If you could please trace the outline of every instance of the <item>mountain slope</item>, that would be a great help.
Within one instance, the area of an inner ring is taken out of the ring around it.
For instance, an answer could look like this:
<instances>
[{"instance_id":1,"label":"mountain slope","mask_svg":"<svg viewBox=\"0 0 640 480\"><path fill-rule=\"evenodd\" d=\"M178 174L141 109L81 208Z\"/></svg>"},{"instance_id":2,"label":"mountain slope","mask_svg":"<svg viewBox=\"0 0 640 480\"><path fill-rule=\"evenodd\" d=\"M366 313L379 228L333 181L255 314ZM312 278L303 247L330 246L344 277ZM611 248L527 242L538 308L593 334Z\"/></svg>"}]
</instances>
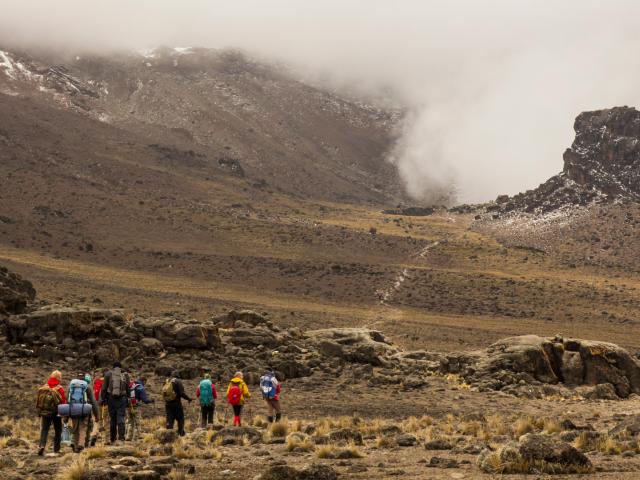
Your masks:
<instances>
[{"instance_id":1,"label":"mountain slope","mask_svg":"<svg viewBox=\"0 0 640 480\"><path fill-rule=\"evenodd\" d=\"M0 59L0 92L37 98L59 108L70 110L138 134L140 143L161 143L205 155L208 162L229 168L235 166L235 172L275 190L300 196L355 202L392 203L404 196L395 168L384 159L392 141L392 130L398 115L358 102L351 101L301 83L283 69L251 60L242 53L225 50L160 48L143 54L125 53L97 56L60 56L49 54L2 52Z\"/></svg>"}]
</instances>

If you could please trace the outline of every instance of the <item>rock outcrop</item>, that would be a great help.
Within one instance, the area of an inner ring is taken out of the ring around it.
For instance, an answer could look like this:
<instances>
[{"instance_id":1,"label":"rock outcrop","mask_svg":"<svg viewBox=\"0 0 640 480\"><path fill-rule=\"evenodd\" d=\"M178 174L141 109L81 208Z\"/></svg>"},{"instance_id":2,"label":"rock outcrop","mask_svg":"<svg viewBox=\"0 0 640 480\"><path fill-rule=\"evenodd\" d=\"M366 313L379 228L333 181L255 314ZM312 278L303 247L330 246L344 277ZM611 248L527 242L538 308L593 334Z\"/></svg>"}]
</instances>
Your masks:
<instances>
[{"instance_id":1,"label":"rock outcrop","mask_svg":"<svg viewBox=\"0 0 640 480\"><path fill-rule=\"evenodd\" d=\"M527 434L520 437L519 442L510 442L494 451L486 450L481 453L477 460L477 464L482 471L493 474L530 473L588 473L594 470L590 460L581 452L567 443L547 435L541 434Z\"/></svg>"},{"instance_id":2,"label":"rock outcrop","mask_svg":"<svg viewBox=\"0 0 640 480\"><path fill-rule=\"evenodd\" d=\"M0 315L17 314L24 312L28 304L34 300L36 293L31 282L23 279L18 275L8 271L5 267L0 267Z\"/></svg>"},{"instance_id":3,"label":"rock outcrop","mask_svg":"<svg viewBox=\"0 0 640 480\"><path fill-rule=\"evenodd\" d=\"M608 391L621 398L627 398L631 393L640 394L640 362L619 346L609 343L585 340L541 337L533 335L508 338L498 341L485 350L463 355L447 355L441 361L441 372L459 374L469 383L483 390L500 390L518 395L535 396L550 395L561 392L548 387L554 385L568 387L589 386L593 388L579 391L585 396L599 392L603 395Z\"/></svg>"},{"instance_id":4,"label":"rock outcrop","mask_svg":"<svg viewBox=\"0 0 640 480\"><path fill-rule=\"evenodd\" d=\"M498 217L510 212L543 213L565 208L621 199L640 201L640 111L626 106L581 113L575 120L574 127L576 134L573 144L563 154L564 166L562 172L552 177L535 189L510 197L506 195L499 196L496 201L482 207L486 212ZM464 211L458 207L455 211Z\"/></svg>"}]
</instances>

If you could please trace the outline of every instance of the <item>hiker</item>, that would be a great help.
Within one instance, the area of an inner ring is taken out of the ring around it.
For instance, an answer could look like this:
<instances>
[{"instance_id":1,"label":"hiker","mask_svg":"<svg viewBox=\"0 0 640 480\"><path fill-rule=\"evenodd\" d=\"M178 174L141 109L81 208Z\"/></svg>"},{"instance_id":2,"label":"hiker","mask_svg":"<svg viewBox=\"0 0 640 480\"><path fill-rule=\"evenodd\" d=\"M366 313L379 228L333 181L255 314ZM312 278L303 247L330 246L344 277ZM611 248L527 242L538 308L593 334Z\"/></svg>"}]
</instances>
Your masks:
<instances>
[{"instance_id":1,"label":"hiker","mask_svg":"<svg viewBox=\"0 0 640 480\"><path fill-rule=\"evenodd\" d=\"M36 407L38 415L41 417L41 428L38 455L43 456L50 428L53 423L54 429L54 443L53 452L58 453L61 447L62 419L58 415L58 406L62 404L66 404L66 398L64 389L60 385L62 377L61 371L55 370L51 374L46 384L38 389L36 400Z\"/></svg>"},{"instance_id":2,"label":"hiker","mask_svg":"<svg viewBox=\"0 0 640 480\"><path fill-rule=\"evenodd\" d=\"M84 448L89 446L90 436L92 429L92 415L96 422L99 422L100 416L100 410L96 401L91 384L92 379L90 375L81 373L77 378L71 380L68 392L68 416L71 420L71 445L73 452L80 453Z\"/></svg>"},{"instance_id":3,"label":"hiker","mask_svg":"<svg viewBox=\"0 0 640 480\"><path fill-rule=\"evenodd\" d=\"M210 374L205 374L204 379L199 384L196 390L196 397L199 399L201 408L201 428L206 428L208 424L214 424L215 402L218 396L215 386L212 382Z\"/></svg>"},{"instance_id":4,"label":"hiker","mask_svg":"<svg viewBox=\"0 0 640 480\"><path fill-rule=\"evenodd\" d=\"M279 422L281 419L281 409L279 399L281 389L281 385L277 379L276 375L273 369L269 368L267 372L260 378L260 386L263 398L267 404L268 410L268 416L267 418L269 423L274 423L274 412L275 414L275 422Z\"/></svg>"},{"instance_id":5,"label":"hiker","mask_svg":"<svg viewBox=\"0 0 640 480\"><path fill-rule=\"evenodd\" d=\"M130 390L129 405L127 413L126 439L129 441L136 440L138 436L140 429L141 414L139 409L142 404L149 404L154 402L149 397L145 389L146 377L141 377L134 381L132 380L129 385Z\"/></svg>"},{"instance_id":6,"label":"hiker","mask_svg":"<svg viewBox=\"0 0 640 480\"><path fill-rule=\"evenodd\" d=\"M163 398L165 402L166 424L166 429L173 429L174 422L177 422L178 430L178 435L185 436L184 424L185 426L185 420L184 411L181 400L183 398L191 403L193 399L186 394L179 372L175 371L172 378L167 379L162 389Z\"/></svg>"},{"instance_id":7,"label":"hiker","mask_svg":"<svg viewBox=\"0 0 640 480\"><path fill-rule=\"evenodd\" d=\"M100 394L100 402L108 406L108 411L110 419L110 444L114 444L117 437L121 442L125 442L125 424L126 410L130 394L129 389L129 380L128 376L122 369L121 363L117 361L113 363L113 368L105 374L103 383Z\"/></svg>"},{"instance_id":8,"label":"hiker","mask_svg":"<svg viewBox=\"0 0 640 480\"><path fill-rule=\"evenodd\" d=\"M246 400L250 399L250 393L246 384L243 379L243 373L239 371L234 374L234 375L229 384L227 390L227 397L228 403L232 406L234 414L234 418L233 422L234 426L241 426L241 417L243 405L244 405Z\"/></svg>"},{"instance_id":9,"label":"hiker","mask_svg":"<svg viewBox=\"0 0 640 480\"><path fill-rule=\"evenodd\" d=\"M93 386L94 395L96 399L100 404L100 420L99 425L100 431L104 431L106 423L108 416L108 408L106 404L101 404L100 397L102 386L104 382L104 378L109 369L104 368L100 376L94 379ZM95 425L98 427L98 424Z\"/></svg>"}]
</instances>

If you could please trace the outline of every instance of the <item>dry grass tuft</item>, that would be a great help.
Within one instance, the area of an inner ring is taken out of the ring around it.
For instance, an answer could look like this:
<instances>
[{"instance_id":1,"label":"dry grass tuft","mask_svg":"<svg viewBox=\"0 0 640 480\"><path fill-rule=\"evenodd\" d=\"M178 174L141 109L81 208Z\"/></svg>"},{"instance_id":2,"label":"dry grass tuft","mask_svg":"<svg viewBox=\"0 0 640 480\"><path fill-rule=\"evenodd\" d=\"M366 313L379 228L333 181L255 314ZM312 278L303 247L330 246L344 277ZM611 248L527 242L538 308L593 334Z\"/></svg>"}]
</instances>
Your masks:
<instances>
[{"instance_id":1,"label":"dry grass tuft","mask_svg":"<svg viewBox=\"0 0 640 480\"><path fill-rule=\"evenodd\" d=\"M289 431L289 427L287 422L288 421L284 420L282 421L270 424L268 430L272 437L281 438L286 437Z\"/></svg>"},{"instance_id":2,"label":"dry grass tuft","mask_svg":"<svg viewBox=\"0 0 640 480\"><path fill-rule=\"evenodd\" d=\"M514 425L514 433L517 438L528 433L534 432L536 430L535 425L533 421L530 417L522 417L517 419Z\"/></svg>"},{"instance_id":3,"label":"dry grass tuft","mask_svg":"<svg viewBox=\"0 0 640 480\"><path fill-rule=\"evenodd\" d=\"M61 470L56 477L60 480L82 480L85 478L91 467L91 463L83 456L79 456L69 465Z\"/></svg>"},{"instance_id":4,"label":"dry grass tuft","mask_svg":"<svg viewBox=\"0 0 640 480\"><path fill-rule=\"evenodd\" d=\"M188 478L187 471L184 469L174 469L166 476L170 480L185 480Z\"/></svg>"},{"instance_id":5,"label":"dry grass tuft","mask_svg":"<svg viewBox=\"0 0 640 480\"><path fill-rule=\"evenodd\" d=\"M376 447L379 448L390 448L394 446L395 442L392 438L388 436L378 435L376 438Z\"/></svg>"},{"instance_id":6,"label":"dry grass tuft","mask_svg":"<svg viewBox=\"0 0 640 480\"><path fill-rule=\"evenodd\" d=\"M95 446L97 447L92 447L87 449L83 451L83 454L88 460L93 459L104 458L107 456L107 452L105 447L101 446Z\"/></svg>"},{"instance_id":7,"label":"dry grass tuft","mask_svg":"<svg viewBox=\"0 0 640 480\"><path fill-rule=\"evenodd\" d=\"M309 452L315 450L315 445L310 439L306 438L302 439L297 437L290 437L287 441L286 447L288 452Z\"/></svg>"},{"instance_id":8,"label":"dry grass tuft","mask_svg":"<svg viewBox=\"0 0 640 480\"><path fill-rule=\"evenodd\" d=\"M263 428L268 427L269 424L266 417L263 415L256 415L253 419L251 423L252 426L259 428Z\"/></svg>"},{"instance_id":9,"label":"dry grass tuft","mask_svg":"<svg viewBox=\"0 0 640 480\"><path fill-rule=\"evenodd\" d=\"M561 423L557 419L551 418L544 418L542 428L543 432L549 434L558 433L562 431Z\"/></svg>"}]
</instances>

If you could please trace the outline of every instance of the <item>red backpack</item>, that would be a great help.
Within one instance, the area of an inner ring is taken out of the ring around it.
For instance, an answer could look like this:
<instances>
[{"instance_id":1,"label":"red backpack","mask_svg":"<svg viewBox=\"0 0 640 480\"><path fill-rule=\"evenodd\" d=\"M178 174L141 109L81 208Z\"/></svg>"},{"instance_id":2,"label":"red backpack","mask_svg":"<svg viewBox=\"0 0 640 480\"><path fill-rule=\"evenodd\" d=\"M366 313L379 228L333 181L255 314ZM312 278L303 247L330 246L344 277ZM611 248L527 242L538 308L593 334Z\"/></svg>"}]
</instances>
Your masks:
<instances>
[{"instance_id":1,"label":"red backpack","mask_svg":"<svg viewBox=\"0 0 640 480\"><path fill-rule=\"evenodd\" d=\"M234 406L241 404L242 396L242 391L239 383L232 383L227 395L228 403Z\"/></svg>"}]
</instances>

